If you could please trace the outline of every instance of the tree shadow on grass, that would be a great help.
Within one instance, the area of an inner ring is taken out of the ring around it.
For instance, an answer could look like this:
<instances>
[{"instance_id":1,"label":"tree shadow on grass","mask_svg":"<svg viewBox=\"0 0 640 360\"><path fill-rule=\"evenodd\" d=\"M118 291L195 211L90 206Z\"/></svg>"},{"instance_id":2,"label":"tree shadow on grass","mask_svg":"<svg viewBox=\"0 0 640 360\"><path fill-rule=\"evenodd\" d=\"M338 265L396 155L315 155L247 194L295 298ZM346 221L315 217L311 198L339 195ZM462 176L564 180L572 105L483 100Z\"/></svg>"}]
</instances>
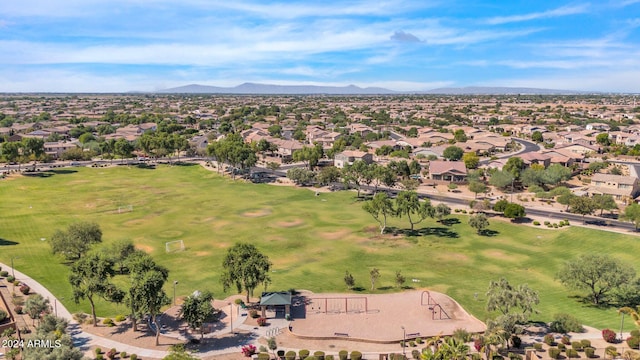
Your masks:
<instances>
[{"instance_id":1,"label":"tree shadow on grass","mask_svg":"<svg viewBox=\"0 0 640 360\"><path fill-rule=\"evenodd\" d=\"M58 169L54 170L38 171L34 172L30 171L29 172L25 172L22 174L23 176L32 177L46 178L50 177L54 175L61 175L77 173L77 170L67 169Z\"/></svg>"},{"instance_id":2,"label":"tree shadow on grass","mask_svg":"<svg viewBox=\"0 0 640 360\"><path fill-rule=\"evenodd\" d=\"M17 245L20 243L13 241L2 238L0 238L0 246L4 246Z\"/></svg>"},{"instance_id":3,"label":"tree shadow on grass","mask_svg":"<svg viewBox=\"0 0 640 360\"><path fill-rule=\"evenodd\" d=\"M354 291L358 292L362 292L366 290L364 287L360 286L355 286L351 289Z\"/></svg>"},{"instance_id":4,"label":"tree shadow on grass","mask_svg":"<svg viewBox=\"0 0 640 360\"><path fill-rule=\"evenodd\" d=\"M136 165L136 168L140 169L155 170L156 168L155 164L149 164L141 163Z\"/></svg>"},{"instance_id":5,"label":"tree shadow on grass","mask_svg":"<svg viewBox=\"0 0 640 360\"><path fill-rule=\"evenodd\" d=\"M173 163L174 166L188 167L199 166L199 164L195 163L186 162L178 161Z\"/></svg>"},{"instance_id":6,"label":"tree shadow on grass","mask_svg":"<svg viewBox=\"0 0 640 360\"><path fill-rule=\"evenodd\" d=\"M419 236L434 236L450 238L459 238L459 234L451 229L443 227L430 227L426 228L423 228L416 231Z\"/></svg>"},{"instance_id":7,"label":"tree shadow on grass","mask_svg":"<svg viewBox=\"0 0 640 360\"><path fill-rule=\"evenodd\" d=\"M499 232L495 230L486 229L480 230L478 234L481 236L492 237L499 235Z\"/></svg>"},{"instance_id":8,"label":"tree shadow on grass","mask_svg":"<svg viewBox=\"0 0 640 360\"><path fill-rule=\"evenodd\" d=\"M576 301L582 304L583 307L595 309L604 310L611 308L615 306L605 300L601 300L600 304L594 304L592 296L576 295L567 296L573 301Z\"/></svg>"},{"instance_id":9,"label":"tree shadow on grass","mask_svg":"<svg viewBox=\"0 0 640 360\"><path fill-rule=\"evenodd\" d=\"M393 287L391 286L382 286L384 287L379 287L376 289L380 290L384 290L382 291L393 289Z\"/></svg>"},{"instance_id":10,"label":"tree shadow on grass","mask_svg":"<svg viewBox=\"0 0 640 360\"><path fill-rule=\"evenodd\" d=\"M442 224L446 226L450 226L461 223L459 219L455 218L447 218L439 221Z\"/></svg>"},{"instance_id":11,"label":"tree shadow on grass","mask_svg":"<svg viewBox=\"0 0 640 360\"><path fill-rule=\"evenodd\" d=\"M60 175L77 173L78 172L77 170L69 169L57 169L55 170L51 170L47 171L50 172L54 174L58 174Z\"/></svg>"}]
</instances>

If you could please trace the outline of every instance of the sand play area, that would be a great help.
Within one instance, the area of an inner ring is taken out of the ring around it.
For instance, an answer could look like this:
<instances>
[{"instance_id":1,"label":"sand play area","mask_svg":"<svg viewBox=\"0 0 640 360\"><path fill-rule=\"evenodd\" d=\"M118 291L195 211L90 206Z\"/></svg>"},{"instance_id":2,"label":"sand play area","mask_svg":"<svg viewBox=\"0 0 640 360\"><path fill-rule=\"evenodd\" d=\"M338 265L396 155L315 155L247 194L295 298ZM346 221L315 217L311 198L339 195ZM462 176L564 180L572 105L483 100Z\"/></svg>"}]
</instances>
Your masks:
<instances>
[{"instance_id":1,"label":"sand play area","mask_svg":"<svg viewBox=\"0 0 640 360\"><path fill-rule=\"evenodd\" d=\"M337 339L386 343L402 341L405 334L407 339L419 337L424 338L437 335L451 335L455 329L462 328L470 332L484 332L486 325L469 314L456 302L446 295L431 291L416 290L398 293L374 295L368 294L316 294L305 292L293 297L291 310L293 319L291 323L291 333L298 337L312 339Z\"/></svg>"}]
</instances>

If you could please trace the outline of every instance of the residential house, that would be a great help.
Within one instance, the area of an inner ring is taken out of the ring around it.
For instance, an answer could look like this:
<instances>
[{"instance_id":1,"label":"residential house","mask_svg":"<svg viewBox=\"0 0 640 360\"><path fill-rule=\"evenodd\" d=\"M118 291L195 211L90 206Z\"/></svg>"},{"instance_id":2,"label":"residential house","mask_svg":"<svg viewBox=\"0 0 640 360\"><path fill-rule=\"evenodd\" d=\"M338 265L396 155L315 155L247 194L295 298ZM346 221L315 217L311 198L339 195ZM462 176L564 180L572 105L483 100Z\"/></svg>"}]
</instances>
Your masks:
<instances>
[{"instance_id":1,"label":"residential house","mask_svg":"<svg viewBox=\"0 0 640 360\"><path fill-rule=\"evenodd\" d=\"M628 201L636 198L640 192L640 186L639 179L635 177L627 176L597 173L592 177L590 186L587 189L587 193L592 196L595 194L599 194L612 195L616 201L628 203Z\"/></svg>"},{"instance_id":2,"label":"residential house","mask_svg":"<svg viewBox=\"0 0 640 360\"><path fill-rule=\"evenodd\" d=\"M78 142L45 142L44 147L45 153L50 156L54 159L59 159L63 153L69 150L74 149L78 147Z\"/></svg>"},{"instance_id":3,"label":"residential house","mask_svg":"<svg viewBox=\"0 0 640 360\"><path fill-rule=\"evenodd\" d=\"M369 164L373 162L373 156L371 153L355 150L346 150L340 153L339 153L334 156L334 166L338 168L343 168L347 165L352 165L356 160L361 160Z\"/></svg>"},{"instance_id":4,"label":"residential house","mask_svg":"<svg viewBox=\"0 0 640 360\"><path fill-rule=\"evenodd\" d=\"M463 161L443 161L435 160L429 162L429 170L428 179L440 182L459 183L465 182L467 177L467 170Z\"/></svg>"},{"instance_id":5,"label":"residential house","mask_svg":"<svg viewBox=\"0 0 640 360\"><path fill-rule=\"evenodd\" d=\"M278 149L277 150L276 155L281 158L284 162L292 160L292 156L295 151L303 148L303 144L296 140L290 140L274 139L273 143L277 145Z\"/></svg>"},{"instance_id":6,"label":"residential house","mask_svg":"<svg viewBox=\"0 0 640 360\"><path fill-rule=\"evenodd\" d=\"M543 165L546 169L551 163L551 156L537 152L528 152L517 156L521 158L526 166L529 167L534 164L538 164Z\"/></svg>"}]
</instances>

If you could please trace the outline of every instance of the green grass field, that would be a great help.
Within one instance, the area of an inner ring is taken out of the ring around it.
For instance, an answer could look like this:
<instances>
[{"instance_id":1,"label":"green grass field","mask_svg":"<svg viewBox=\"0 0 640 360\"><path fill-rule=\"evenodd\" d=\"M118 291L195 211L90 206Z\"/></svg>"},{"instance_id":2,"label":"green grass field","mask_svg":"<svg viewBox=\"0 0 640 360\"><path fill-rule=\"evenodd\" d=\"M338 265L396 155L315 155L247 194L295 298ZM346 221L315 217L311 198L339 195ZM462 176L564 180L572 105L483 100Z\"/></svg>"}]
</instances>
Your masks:
<instances>
[{"instance_id":1,"label":"green grass field","mask_svg":"<svg viewBox=\"0 0 640 360\"><path fill-rule=\"evenodd\" d=\"M614 309L597 309L576 300L554 277L565 261L583 253L607 253L631 264L640 248L636 237L575 227L559 230L538 229L492 220L490 228L498 233L490 237L478 236L466 223L466 216L455 217L461 221L448 227L429 219L417 226L431 229L423 236L410 237L386 235L379 237L376 222L362 210L353 192L324 193L317 197L307 189L235 182L194 165L142 169L131 167L61 170L44 177L14 177L0 182L3 215L0 219L0 260L8 265L14 256L16 268L29 274L53 291L71 311L88 311L88 303L74 304L67 278L68 269L61 258L52 256L47 241L54 231L80 220L96 221L102 227L104 243L121 239L131 239L139 248L149 252L162 264L170 269L170 283L178 279L177 294L184 297L196 290L211 290L219 298L226 297L219 280L222 260L227 247L238 241L252 242L274 262L271 290L308 289L316 292L347 291L342 278L346 269L353 274L359 287L370 289L368 271L373 267L379 268L381 273L376 292L398 291L394 286L395 271L400 270L407 279L406 285L417 288L425 287L449 294L479 319L486 320L484 297L489 281L504 276L513 284L527 283L540 293L539 313L534 319L549 321L555 313L564 312L573 314L586 324L601 328L619 326L619 317ZM98 315L109 316L126 312L124 306L99 303ZM167 254L164 249L166 241L184 239L187 251ZM390 225L405 229L408 223L394 219ZM118 213L118 207L133 205L133 212ZM172 285L167 285L167 294L172 295Z\"/></svg>"}]
</instances>

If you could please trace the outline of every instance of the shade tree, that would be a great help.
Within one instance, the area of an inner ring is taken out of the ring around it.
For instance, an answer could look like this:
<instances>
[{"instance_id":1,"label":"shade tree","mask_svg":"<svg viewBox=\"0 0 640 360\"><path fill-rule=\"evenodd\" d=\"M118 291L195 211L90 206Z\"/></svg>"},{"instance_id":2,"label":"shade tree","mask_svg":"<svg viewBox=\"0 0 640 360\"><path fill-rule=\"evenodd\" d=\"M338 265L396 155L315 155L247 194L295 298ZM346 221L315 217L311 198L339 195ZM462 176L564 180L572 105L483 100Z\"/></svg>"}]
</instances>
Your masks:
<instances>
[{"instance_id":1,"label":"shade tree","mask_svg":"<svg viewBox=\"0 0 640 360\"><path fill-rule=\"evenodd\" d=\"M209 291L205 291L201 292L195 292L184 300L180 310L180 314L183 320L185 320L192 330L200 329L201 340L204 336L204 328L203 326L204 322L214 314L215 310L212 304L213 298L213 294Z\"/></svg>"},{"instance_id":2,"label":"shade tree","mask_svg":"<svg viewBox=\"0 0 640 360\"><path fill-rule=\"evenodd\" d=\"M102 232L99 225L94 222L77 222L69 225L66 230L56 230L50 239L49 243L53 254L62 254L68 260L76 260L80 258L89 251L92 245L102 242Z\"/></svg>"},{"instance_id":3,"label":"shade tree","mask_svg":"<svg viewBox=\"0 0 640 360\"><path fill-rule=\"evenodd\" d=\"M266 286L270 281L269 272L271 268L272 264L268 257L260 252L253 244L245 243L237 243L228 250L223 261L223 271L221 279L224 290L227 291L231 286L235 286L240 293L243 289L246 291L246 302L248 303L256 287L261 284Z\"/></svg>"},{"instance_id":4,"label":"shade tree","mask_svg":"<svg viewBox=\"0 0 640 360\"><path fill-rule=\"evenodd\" d=\"M380 230L380 234L384 234L387 224L387 220L389 216L394 216L396 211L391 200L385 192L381 192L374 195L372 199L367 201L363 205L363 209L371 215L379 224Z\"/></svg>"},{"instance_id":5,"label":"shade tree","mask_svg":"<svg viewBox=\"0 0 640 360\"><path fill-rule=\"evenodd\" d=\"M402 191L396 196L395 203L396 215L399 217L406 216L410 224L411 231L413 231L415 225L421 222L428 217L434 215L434 209L428 199L421 202L416 191Z\"/></svg>"}]
</instances>

